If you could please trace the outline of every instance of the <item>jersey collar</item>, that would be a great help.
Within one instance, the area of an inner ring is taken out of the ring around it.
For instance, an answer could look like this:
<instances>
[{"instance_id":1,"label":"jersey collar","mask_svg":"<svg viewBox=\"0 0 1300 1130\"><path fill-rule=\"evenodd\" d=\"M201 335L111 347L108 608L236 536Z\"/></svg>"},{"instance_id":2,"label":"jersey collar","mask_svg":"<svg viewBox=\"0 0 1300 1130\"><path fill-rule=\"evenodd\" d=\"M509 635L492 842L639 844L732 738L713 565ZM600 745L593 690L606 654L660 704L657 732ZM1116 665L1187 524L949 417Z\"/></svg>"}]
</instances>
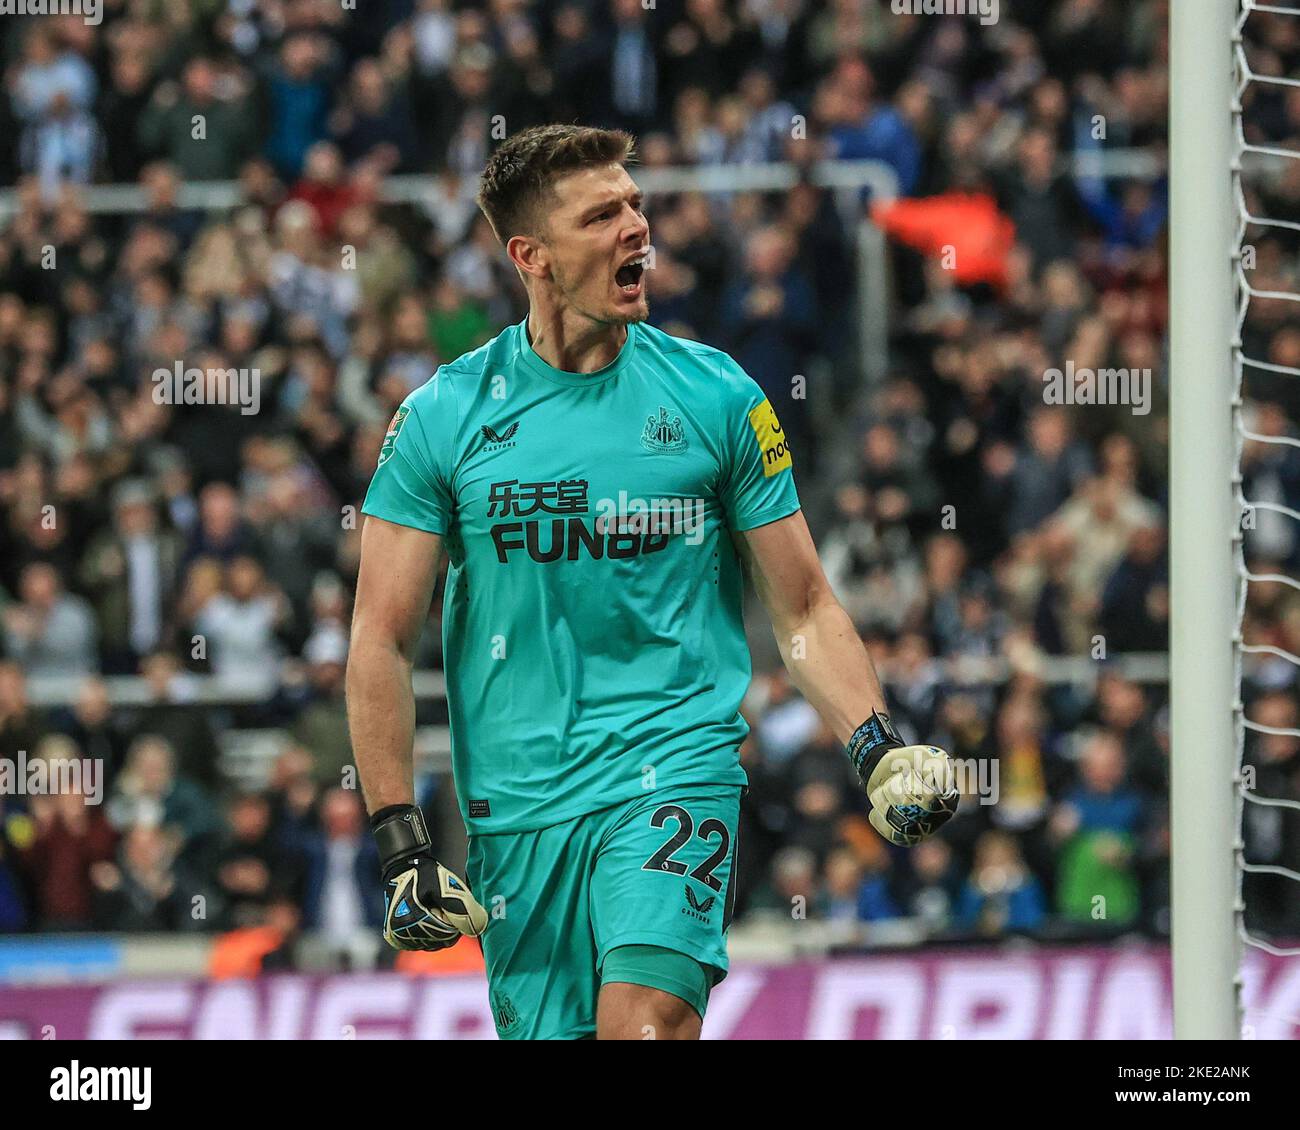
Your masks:
<instances>
[{"instance_id":1,"label":"jersey collar","mask_svg":"<svg viewBox=\"0 0 1300 1130\"><path fill-rule=\"evenodd\" d=\"M526 315L522 322L518 324L518 345L521 362L529 371L554 383L570 387L589 387L601 384L617 375L629 365L638 340L639 328L637 323L628 324L627 337L617 356L605 366L589 373L575 373L554 368L542 359L534 350L529 339L527 328L528 319Z\"/></svg>"}]
</instances>

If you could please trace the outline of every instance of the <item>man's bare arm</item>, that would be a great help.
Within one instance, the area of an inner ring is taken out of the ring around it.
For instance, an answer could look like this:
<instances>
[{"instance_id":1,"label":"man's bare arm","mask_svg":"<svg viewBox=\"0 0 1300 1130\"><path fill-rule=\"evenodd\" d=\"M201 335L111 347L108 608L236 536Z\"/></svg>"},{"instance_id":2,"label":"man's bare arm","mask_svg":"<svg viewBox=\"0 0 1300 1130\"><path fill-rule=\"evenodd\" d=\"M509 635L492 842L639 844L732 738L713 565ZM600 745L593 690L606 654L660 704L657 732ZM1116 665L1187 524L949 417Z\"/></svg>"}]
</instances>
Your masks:
<instances>
[{"instance_id":1,"label":"man's bare arm","mask_svg":"<svg viewBox=\"0 0 1300 1130\"><path fill-rule=\"evenodd\" d=\"M780 651L793 682L842 742L847 743L858 726L874 712L887 713L886 700L873 664L850 619L834 595L826 579L802 511L775 522L741 533L734 540L751 575L757 592L771 620Z\"/></svg>"},{"instance_id":2,"label":"man's bare arm","mask_svg":"<svg viewBox=\"0 0 1300 1130\"><path fill-rule=\"evenodd\" d=\"M413 654L430 605L441 555L441 536L367 516L363 525L360 567L352 625L346 684L347 708L352 746L368 810L372 813L391 805L408 805L414 802L412 753L415 707L411 679Z\"/></svg>"},{"instance_id":3,"label":"man's bare arm","mask_svg":"<svg viewBox=\"0 0 1300 1130\"><path fill-rule=\"evenodd\" d=\"M852 623L829 588L801 511L791 516L741 534L737 540L759 594L771 618L783 659L793 681L843 743L868 796L870 823L888 842L909 847L937 831L956 811L959 798L947 752L930 745L905 746L887 721L887 704L873 664Z\"/></svg>"}]
</instances>

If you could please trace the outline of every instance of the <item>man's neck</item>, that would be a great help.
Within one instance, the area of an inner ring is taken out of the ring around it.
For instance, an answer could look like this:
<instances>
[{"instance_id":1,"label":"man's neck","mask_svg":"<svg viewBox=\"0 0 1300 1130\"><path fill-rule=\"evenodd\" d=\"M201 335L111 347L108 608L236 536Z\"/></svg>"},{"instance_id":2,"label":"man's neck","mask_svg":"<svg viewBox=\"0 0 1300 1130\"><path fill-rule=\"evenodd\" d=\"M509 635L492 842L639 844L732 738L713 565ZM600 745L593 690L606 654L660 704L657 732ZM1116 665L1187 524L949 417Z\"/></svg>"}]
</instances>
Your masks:
<instances>
[{"instance_id":1,"label":"man's neck","mask_svg":"<svg viewBox=\"0 0 1300 1130\"><path fill-rule=\"evenodd\" d=\"M548 314L532 309L526 325L530 342L535 353L554 369L574 373L591 373L603 368L617 357L627 338L627 326L596 323L558 310Z\"/></svg>"}]
</instances>

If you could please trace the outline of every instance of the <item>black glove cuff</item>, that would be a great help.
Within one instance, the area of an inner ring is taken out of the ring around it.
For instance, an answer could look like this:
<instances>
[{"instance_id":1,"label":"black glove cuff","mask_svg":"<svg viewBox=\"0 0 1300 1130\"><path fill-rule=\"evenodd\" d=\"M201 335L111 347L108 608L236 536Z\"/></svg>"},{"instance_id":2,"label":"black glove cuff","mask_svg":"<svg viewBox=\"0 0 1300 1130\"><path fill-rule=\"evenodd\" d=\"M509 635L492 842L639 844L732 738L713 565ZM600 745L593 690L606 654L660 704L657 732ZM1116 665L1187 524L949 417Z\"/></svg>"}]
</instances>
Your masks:
<instances>
[{"instance_id":1,"label":"black glove cuff","mask_svg":"<svg viewBox=\"0 0 1300 1130\"><path fill-rule=\"evenodd\" d=\"M903 747L905 744L892 725L888 715L873 711L872 715L855 730L846 746L846 750L864 787L881 758L890 750Z\"/></svg>"},{"instance_id":2,"label":"black glove cuff","mask_svg":"<svg viewBox=\"0 0 1300 1130\"><path fill-rule=\"evenodd\" d=\"M394 864L425 852L431 853L432 843L420 809L413 805L396 805L383 808L371 816L372 828L379 852L382 872L386 875Z\"/></svg>"}]
</instances>

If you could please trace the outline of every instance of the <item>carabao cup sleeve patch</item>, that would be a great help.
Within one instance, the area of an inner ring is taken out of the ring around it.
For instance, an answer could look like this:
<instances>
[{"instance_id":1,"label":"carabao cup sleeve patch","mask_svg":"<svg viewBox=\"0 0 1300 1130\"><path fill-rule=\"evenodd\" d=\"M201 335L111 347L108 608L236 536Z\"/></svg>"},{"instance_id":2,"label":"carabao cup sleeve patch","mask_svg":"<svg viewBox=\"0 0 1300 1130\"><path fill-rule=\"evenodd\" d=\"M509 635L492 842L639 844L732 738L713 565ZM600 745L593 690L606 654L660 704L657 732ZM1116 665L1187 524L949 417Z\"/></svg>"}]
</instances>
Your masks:
<instances>
[{"instance_id":1,"label":"carabao cup sleeve patch","mask_svg":"<svg viewBox=\"0 0 1300 1130\"><path fill-rule=\"evenodd\" d=\"M748 419L761 453L764 477L770 477L783 470L791 468L792 462L788 442L774 410L769 400L765 399L748 413Z\"/></svg>"},{"instance_id":2,"label":"carabao cup sleeve patch","mask_svg":"<svg viewBox=\"0 0 1300 1130\"><path fill-rule=\"evenodd\" d=\"M378 458L377 465L382 466L393 454L398 437L410 409L407 405L403 404L396 411L389 424Z\"/></svg>"}]
</instances>

